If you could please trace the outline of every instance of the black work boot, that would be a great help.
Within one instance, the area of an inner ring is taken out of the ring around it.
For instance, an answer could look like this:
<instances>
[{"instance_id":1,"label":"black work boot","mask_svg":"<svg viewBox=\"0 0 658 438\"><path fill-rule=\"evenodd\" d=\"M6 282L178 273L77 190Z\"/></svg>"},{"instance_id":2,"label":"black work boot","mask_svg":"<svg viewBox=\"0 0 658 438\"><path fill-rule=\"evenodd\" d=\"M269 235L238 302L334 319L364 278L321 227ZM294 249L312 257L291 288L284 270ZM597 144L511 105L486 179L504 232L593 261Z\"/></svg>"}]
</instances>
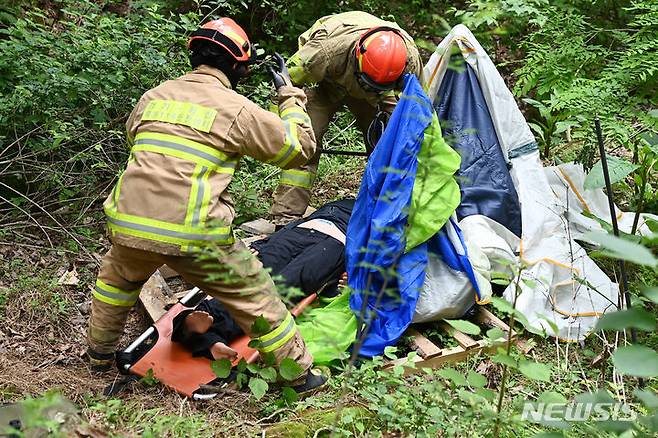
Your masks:
<instances>
[{"instance_id":1,"label":"black work boot","mask_svg":"<svg viewBox=\"0 0 658 438\"><path fill-rule=\"evenodd\" d=\"M90 364L91 370L95 372L105 372L109 371L112 367L114 363L115 359L115 353L99 353L95 351L88 347L86 354L86 356Z\"/></svg>"},{"instance_id":2,"label":"black work boot","mask_svg":"<svg viewBox=\"0 0 658 438\"><path fill-rule=\"evenodd\" d=\"M310 368L305 377L300 378L298 382L301 382L295 385L297 382L293 382L292 389L300 395L308 395L322 388L326 384L329 379L329 372L320 368Z\"/></svg>"}]
</instances>

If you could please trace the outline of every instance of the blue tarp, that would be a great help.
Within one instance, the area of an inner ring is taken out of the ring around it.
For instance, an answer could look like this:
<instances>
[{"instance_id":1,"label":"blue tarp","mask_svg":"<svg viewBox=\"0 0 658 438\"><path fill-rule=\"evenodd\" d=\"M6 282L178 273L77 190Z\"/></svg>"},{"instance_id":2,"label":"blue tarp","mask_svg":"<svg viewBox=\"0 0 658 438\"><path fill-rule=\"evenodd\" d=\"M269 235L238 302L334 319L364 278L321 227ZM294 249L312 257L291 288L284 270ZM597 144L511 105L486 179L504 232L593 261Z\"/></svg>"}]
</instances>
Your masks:
<instances>
[{"instance_id":1,"label":"blue tarp","mask_svg":"<svg viewBox=\"0 0 658 438\"><path fill-rule=\"evenodd\" d=\"M427 244L423 243L405 253L405 231L418 163L417 158L424 136L424 131L432 121L432 105L415 76L406 74L403 93L383 135L369 159L347 231L346 252L346 263L349 287L353 291L350 297L350 307L357 317L361 314L364 296L367 310L365 323L371 322L370 328L359 354L367 357L382 354L386 346L395 344L411 322L420 290L423 284L428 257Z\"/></svg>"},{"instance_id":2,"label":"blue tarp","mask_svg":"<svg viewBox=\"0 0 658 438\"><path fill-rule=\"evenodd\" d=\"M464 68L459 71L452 69L447 70L438 93L439 99L435 106L438 115L444 129L444 138L450 138L449 143L460 153L462 160L457 176L461 191L461 203L456 211L459 220L471 215L480 214L488 217L503 225L516 235L521 237L521 213L519 200L496 134L486 102L481 90L476 74L468 64L464 63Z\"/></svg>"}]
</instances>

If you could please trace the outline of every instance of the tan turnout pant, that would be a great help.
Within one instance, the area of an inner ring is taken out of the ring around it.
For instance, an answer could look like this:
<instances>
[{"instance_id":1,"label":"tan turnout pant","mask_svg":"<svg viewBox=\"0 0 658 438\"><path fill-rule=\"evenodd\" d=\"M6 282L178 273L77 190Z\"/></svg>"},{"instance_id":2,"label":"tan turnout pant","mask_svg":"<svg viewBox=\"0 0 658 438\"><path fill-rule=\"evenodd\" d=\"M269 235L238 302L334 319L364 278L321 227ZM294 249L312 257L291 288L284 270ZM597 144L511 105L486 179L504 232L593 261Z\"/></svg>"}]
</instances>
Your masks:
<instances>
[{"instance_id":1,"label":"tan turnout pant","mask_svg":"<svg viewBox=\"0 0 658 438\"><path fill-rule=\"evenodd\" d=\"M349 97L339 100L332 98L332 92L329 86L322 83L317 87L305 90L307 97L307 112L310 118L317 145L317 152L307 164L295 169L283 170L279 184L275 192L270 214L275 224L285 224L301 217L304 213L309 204L311 189L316 176L321 154L322 140L328 128L329 124L337 112L345 105L355 117L357 126L365 136L369 125L375 116L378 109L363 100L359 100Z\"/></svg>"},{"instance_id":2,"label":"tan turnout pant","mask_svg":"<svg viewBox=\"0 0 658 438\"><path fill-rule=\"evenodd\" d=\"M277 293L275 285L259 260L249 252L243 243L239 241L233 245L226 247L216 262L208 261L199 262L194 256L170 256L114 244L104 257L93 294L88 333L88 344L97 353L113 353L117 347L129 312L138 297L140 288L161 265L166 264L175 270L188 282L220 301L242 329L253 338L252 326L257 317L262 316L269 324L271 331L267 334L259 333L263 344L276 349L272 351L278 362L287 357L292 358L306 371L312 364L312 359L296 326L290 322L289 312ZM284 345L278 345L285 339ZM261 351L270 351L264 347Z\"/></svg>"}]
</instances>

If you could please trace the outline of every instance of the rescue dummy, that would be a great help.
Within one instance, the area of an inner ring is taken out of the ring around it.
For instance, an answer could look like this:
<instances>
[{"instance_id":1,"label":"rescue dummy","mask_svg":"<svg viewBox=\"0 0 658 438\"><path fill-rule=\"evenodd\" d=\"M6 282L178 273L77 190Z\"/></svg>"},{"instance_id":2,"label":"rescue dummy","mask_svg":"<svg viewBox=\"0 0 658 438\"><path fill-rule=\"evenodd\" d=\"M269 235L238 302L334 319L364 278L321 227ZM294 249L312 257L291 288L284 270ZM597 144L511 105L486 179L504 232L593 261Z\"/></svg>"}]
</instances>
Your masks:
<instances>
[{"instance_id":1,"label":"rescue dummy","mask_svg":"<svg viewBox=\"0 0 658 438\"><path fill-rule=\"evenodd\" d=\"M283 171L270 212L272 220L276 225L283 225L302 216L309 204L310 190L316 177L323 137L333 117L345 105L355 116L357 125L364 135L367 149L372 150L383 130L388 116L393 110L397 101L394 91L401 89L402 76L406 73L412 73L421 78L422 64L418 50L412 38L395 23L382 20L365 12L354 11L323 17L298 38L299 49L289 60L290 75L294 84L299 86L306 85L305 91L308 99L307 109L310 117L318 147L316 153L310 161L303 166Z\"/></svg>"},{"instance_id":2,"label":"rescue dummy","mask_svg":"<svg viewBox=\"0 0 658 438\"><path fill-rule=\"evenodd\" d=\"M273 276L281 276L285 286L300 289L306 296L318 291L325 298L331 298L339 293L341 275L345 270L345 257L344 253L345 233L354 202L351 198L326 204L309 216L290 224L267 238L252 243L251 247L266 268L270 268ZM184 310L174 318L172 340L181 343L196 356L202 356L216 360L224 358L234 360L238 353L229 347L230 342L244 334L222 305L215 299L203 300L195 309ZM293 302L300 301L292 297Z\"/></svg>"},{"instance_id":3,"label":"rescue dummy","mask_svg":"<svg viewBox=\"0 0 658 438\"><path fill-rule=\"evenodd\" d=\"M205 23L192 34L188 44L193 71L176 79L165 82L143 94L126 122L127 137L131 150L126 169L103 205L113 246L105 256L94 288L88 334L88 355L93 367L101 369L110 367L129 312L137 300L141 287L160 265L167 264L181 274L184 279L218 300L243 331L258 341L260 352L273 354L278 363L285 358L293 358L304 370L296 383L300 392L322 385L327 379L311 370L312 359L290 314L281 300L271 279L260 263L233 234L231 227L236 212L228 188L240 158L246 155L285 169L303 165L315 153L315 139L306 110L306 98L301 89L292 86L283 59L276 54L276 64L270 68L278 95L278 115L261 108L234 90L239 80L247 74L256 54L244 30L228 17ZM219 255L215 263L199 261L198 254L206 252L211 245ZM267 332L253 332L254 321L262 316L267 323Z\"/></svg>"}]
</instances>

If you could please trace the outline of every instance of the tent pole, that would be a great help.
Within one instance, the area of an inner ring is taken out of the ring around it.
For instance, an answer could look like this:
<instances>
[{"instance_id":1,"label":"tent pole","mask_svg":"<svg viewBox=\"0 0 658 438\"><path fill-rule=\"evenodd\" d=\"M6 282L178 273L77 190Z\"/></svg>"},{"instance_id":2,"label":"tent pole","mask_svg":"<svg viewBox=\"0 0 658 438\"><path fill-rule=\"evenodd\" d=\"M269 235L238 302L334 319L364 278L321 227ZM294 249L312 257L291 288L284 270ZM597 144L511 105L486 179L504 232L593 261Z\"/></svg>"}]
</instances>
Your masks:
<instances>
[{"instance_id":1,"label":"tent pole","mask_svg":"<svg viewBox=\"0 0 658 438\"><path fill-rule=\"evenodd\" d=\"M595 119L595 129L601 160L602 167L607 194L614 236L619 237L619 232L610 179L601 127L600 120L597 115ZM631 298L628 286L627 272L625 266L625 261L620 259L618 262L621 275L620 294L622 294L627 309L631 309ZM635 328L631 328L631 339L633 344L637 344L637 332ZM639 383L642 385L642 378Z\"/></svg>"}]
</instances>

